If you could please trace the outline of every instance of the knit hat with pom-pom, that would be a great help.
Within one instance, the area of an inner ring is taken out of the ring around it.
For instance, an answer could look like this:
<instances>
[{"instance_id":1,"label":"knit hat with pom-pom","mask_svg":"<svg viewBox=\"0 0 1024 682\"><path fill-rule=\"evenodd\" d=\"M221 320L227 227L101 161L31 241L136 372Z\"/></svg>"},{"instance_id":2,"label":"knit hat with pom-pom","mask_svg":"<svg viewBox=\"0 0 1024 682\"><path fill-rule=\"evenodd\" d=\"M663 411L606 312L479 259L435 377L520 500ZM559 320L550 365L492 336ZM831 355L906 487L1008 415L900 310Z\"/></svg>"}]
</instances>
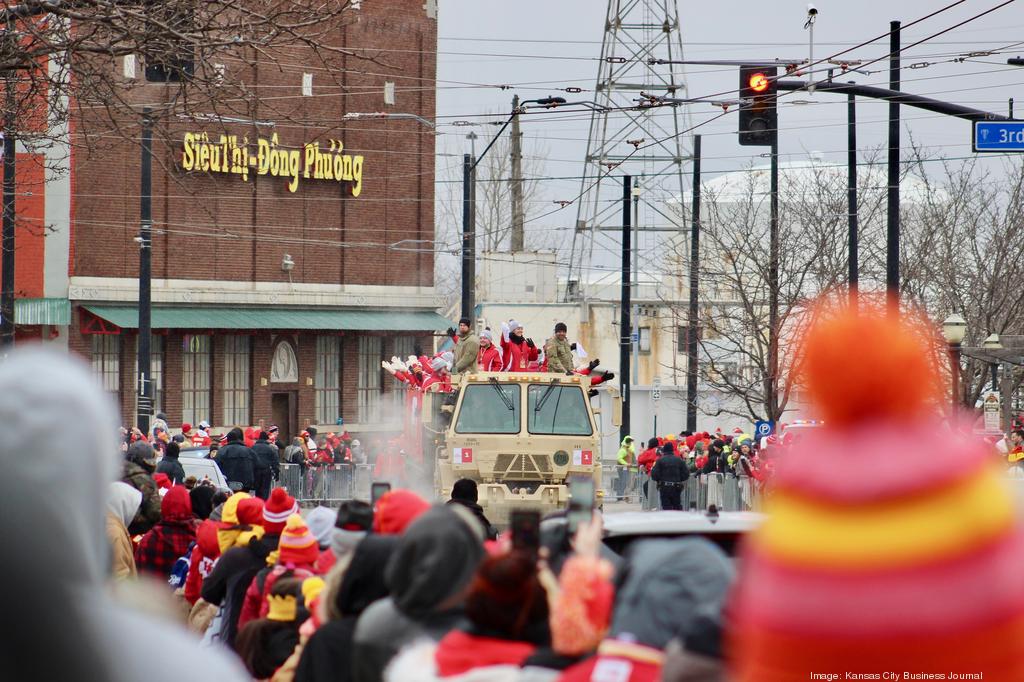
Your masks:
<instances>
[{"instance_id":1,"label":"knit hat with pom-pom","mask_svg":"<svg viewBox=\"0 0 1024 682\"><path fill-rule=\"evenodd\" d=\"M317 540L313 535L299 514L292 514L287 520L279 542L279 551L278 564L283 565L312 565L319 556L320 552Z\"/></svg>"},{"instance_id":2,"label":"knit hat with pom-pom","mask_svg":"<svg viewBox=\"0 0 1024 682\"><path fill-rule=\"evenodd\" d=\"M1009 496L979 444L947 432L937 416L946 402L938 369L945 349L933 325L913 314L889 315L884 305L862 298L857 309L820 307L803 343L804 384L825 425L797 441L781 463L764 524L752 535L742 555L740 579L729 609L726 654L737 682L776 682L807 678L809 672L830 670L869 673L900 670L917 674L982 673L985 680L1024 680L1024 659L1016 649L1024 637L1024 583L1018 573L1024 562L1024 535Z\"/></svg>"},{"instance_id":3,"label":"knit hat with pom-pom","mask_svg":"<svg viewBox=\"0 0 1024 682\"><path fill-rule=\"evenodd\" d=\"M288 518L293 514L299 513L299 507L297 501L292 497L281 487L273 489L263 508L263 524L267 532L271 534L280 534L284 529Z\"/></svg>"}]
</instances>

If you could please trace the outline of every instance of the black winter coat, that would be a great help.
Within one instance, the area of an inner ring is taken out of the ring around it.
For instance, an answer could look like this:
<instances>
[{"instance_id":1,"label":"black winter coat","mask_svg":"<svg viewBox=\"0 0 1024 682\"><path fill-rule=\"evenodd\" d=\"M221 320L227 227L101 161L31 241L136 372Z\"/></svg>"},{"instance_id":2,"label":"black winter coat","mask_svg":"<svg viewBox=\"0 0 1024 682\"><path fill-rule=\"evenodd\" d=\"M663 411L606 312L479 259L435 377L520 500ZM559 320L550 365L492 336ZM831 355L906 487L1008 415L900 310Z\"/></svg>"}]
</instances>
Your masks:
<instances>
[{"instance_id":1,"label":"black winter coat","mask_svg":"<svg viewBox=\"0 0 1024 682\"><path fill-rule=\"evenodd\" d=\"M205 601L221 607L224 613L220 634L223 642L233 646L238 629L237 625L248 587L260 569L266 566L266 558L278 545L280 536L267 534L261 538L252 540L248 547L236 547L228 549L216 562L210 574L202 581L201 596Z\"/></svg>"},{"instance_id":2,"label":"black winter coat","mask_svg":"<svg viewBox=\"0 0 1024 682\"><path fill-rule=\"evenodd\" d=\"M254 456L254 467L256 471L263 471L270 470L275 478L279 478L280 461L278 448L267 440L257 440L251 449Z\"/></svg>"},{"instance_id":3,"label":"black winter coat","mask_svg":"<svg viewBox=\"0 0 1024 682\"><path fill-rule=\"evenodd\" d=\"M183 484L186 474L177 456L172 458L165 455L156 466L155 473L164 473L170 478L173 484Z\"/></svg>"},{"instance_id":4,"label":"black winter coat","mask_svg":"<svg viewBox=\"0 0 1024 682\"><path fill-rule=\"evenodd\" d=\"M245 446L244 442L231 440L219 450L215 459L228 482L238 482L242 484L241 491L247 491L253 489L254 479L255 457L251 449Z\"/></svg>"},{"instance_id":5,"label":"black winter coat","mask_svg":"<svg viewBox=\"0 0 1024 682\"><path fill-rule=\"evenodd\" d=\"M689 479L689 472L685 462L679 456L663 454L658 458L653 467L651 473L651 478L655 481L661 483L680 483Z\"/></svg>"},{"instance_id":6,"label":"black winter coat","mask_svg":"<svg viewBox=\"0 0 1024 682\"><path fill-rule=\"evenodd\" d=\"M721 453L713 453L707 459L701 472L702 474L719 473L725 473L727 466L727 459L725 455Z\"/></svg>"}]
</instances>

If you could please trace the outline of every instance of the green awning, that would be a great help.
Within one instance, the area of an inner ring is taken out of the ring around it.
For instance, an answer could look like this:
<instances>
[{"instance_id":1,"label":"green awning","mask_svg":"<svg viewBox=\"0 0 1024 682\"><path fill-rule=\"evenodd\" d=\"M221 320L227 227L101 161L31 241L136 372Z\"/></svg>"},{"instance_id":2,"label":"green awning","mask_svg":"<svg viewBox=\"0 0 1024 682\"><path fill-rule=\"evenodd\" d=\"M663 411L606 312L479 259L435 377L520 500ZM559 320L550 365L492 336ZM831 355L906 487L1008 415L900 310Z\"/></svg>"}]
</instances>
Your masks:
<instances>
[{"instance_id":1,"label":"green awning","mask_svg":"<svg viewBox=\"0 0 1024 682\"><path fill-rule=\"evenodd\" d=\"M65 298L20 298L15 300L15 325L44 325L65 326L70 324L71 316L71 308L70 301Z\"/></svg>"},{"instance_id":2,"label":"green awning","mask_svg":"<svg viewBox=\"0 0 1024 682\"><path fill-rule=\"evenodd\" d=\"M155 329L214 329L237 330L267 329L282 330L370 330L393 331L440 331L452 326L450 322L433 311L299 309L280 307L168 306L155 305L152 309L151 327ZM139 323L136 305L83 305L85 310L121 328L137 328Z\"/></svg>"}]
</instances>

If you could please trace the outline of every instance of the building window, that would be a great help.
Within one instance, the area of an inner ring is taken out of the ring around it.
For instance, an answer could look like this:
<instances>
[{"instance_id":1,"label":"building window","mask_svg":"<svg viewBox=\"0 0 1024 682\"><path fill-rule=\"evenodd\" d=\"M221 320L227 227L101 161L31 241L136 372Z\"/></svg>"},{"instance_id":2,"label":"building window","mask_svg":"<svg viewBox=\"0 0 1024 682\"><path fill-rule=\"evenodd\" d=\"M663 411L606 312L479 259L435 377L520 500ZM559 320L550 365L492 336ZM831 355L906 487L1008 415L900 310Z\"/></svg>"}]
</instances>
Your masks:
<instances>
[{"instance_id":1,"label":"building window","mask_svg":"<svg viewBox=\"0 0 1024 682\"><path fill-rule=\"evenodd\" d=\"M341 338L336 336L319 336L316 341L315 390L316 424L334 424L341 414L340 397L341 355Z\"/></svg>"},{"instance_id":2,"label":"building window","mask_svg":"<svg viewBox=\"0 0 1024 682\"><path fill-rule=\"evenodd\" d=\"M100 383L103 389L114 394L115 398L119 397L120 387L120 339L119 335L101 334L93 334L92 339L92 362L93 374Z\"/></svg>"},{"instance_id":3,"label":"building window","mask_svg":"<svg viewBox=\"0 0 1024 682\"><path fill-rule=\"evenodd\" d=\"M641 353L649 354L651 351L651 327L638 327L638 351Z\"/></svg>"},{"instance_id":4,"label":"building window","mask_svg":"<svg viewBox=\"0 0 1024 682\"><path fill-rule=\"evenodd\" d=\"M379 421L380 403L382 388L380 363L382 359L382 337L368 336L359 336L358 341L358 375L357 388L358 420L360 424L371 424Z\"/></svg>"},{"instance_id":5,"label":"building window","mask_svg":"<svg viewBox=\"0 0 1024 682\"><path fill-rule=\"evenodd\" d=\"M150 367L151 371L150 376L152 382L153 414L163 410L163 395L164 391L163 370L164 346L164 336L152 335L150 344L151 354ZM138 336L136 336L136 361L134 371L134 389L136 409L137 410L139 380L138 365Z\"/></svg>"},{"instance_id":6,"label":"building window","mask_svg":"<svg viewBox=\"0 0 1024 682\"><path fill-rule=\"evenodd\" d=\"M224 347L223 404L223 424L227 426L244 426L250 424L250 397L251 393L250 374L251 355L250 350L250 336L226 336Z\"/></svg>"},{"instance_id":7,"label":"building window","mask_svg":"<svg viewBox=\"0 0 1024 682\"><path fill-rule=\"evenodd\" d=\"M211 399L211 337L207 335L185 335L183 339L182 360L182 421L194 424L210 419Z\"/></svg>"}]
</instances>

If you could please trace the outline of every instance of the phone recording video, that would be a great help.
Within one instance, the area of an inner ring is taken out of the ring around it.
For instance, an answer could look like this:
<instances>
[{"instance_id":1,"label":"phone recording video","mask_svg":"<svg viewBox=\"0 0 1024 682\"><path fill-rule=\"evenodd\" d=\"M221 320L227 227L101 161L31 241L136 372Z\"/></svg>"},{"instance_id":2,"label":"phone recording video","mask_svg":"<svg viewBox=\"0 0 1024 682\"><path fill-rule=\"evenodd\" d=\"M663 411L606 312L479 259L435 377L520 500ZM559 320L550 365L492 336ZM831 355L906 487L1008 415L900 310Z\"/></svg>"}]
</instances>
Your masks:
<instances>
[{"instance_id":1,"label":"phone recording video","mask_svg":"<svg viewBox=\"0 0 1024 682\"><path fill-rule=\"evenodd\" d=\"M514 549L522 550L536 553L540 545L540 512L533 510L512 510L511 517L512 544Z\"/></svg>"},{"instance_id":2,"label":"phone recording video","mask_svg":"<svg viewBox=\"0 0 1024 682\"><path fill-rule=\"evenodd\" d=\"M595 504L595 487L592 479L571 480L569 488L570 496L567 518L569 535L574 535L581 522L587 522L591 520Z\"/></svg>"},{"instance_id":3,"label":"phone recording video","mask_svg":"<svg viewBox=\"0 0 1024 682\"><path fill-rule=\"evenodd\" d=\"M371 485L371 505L375 505L382 496L391 490L391 484L388 482L373 482Z\"/></svg>"}]
</instances>

